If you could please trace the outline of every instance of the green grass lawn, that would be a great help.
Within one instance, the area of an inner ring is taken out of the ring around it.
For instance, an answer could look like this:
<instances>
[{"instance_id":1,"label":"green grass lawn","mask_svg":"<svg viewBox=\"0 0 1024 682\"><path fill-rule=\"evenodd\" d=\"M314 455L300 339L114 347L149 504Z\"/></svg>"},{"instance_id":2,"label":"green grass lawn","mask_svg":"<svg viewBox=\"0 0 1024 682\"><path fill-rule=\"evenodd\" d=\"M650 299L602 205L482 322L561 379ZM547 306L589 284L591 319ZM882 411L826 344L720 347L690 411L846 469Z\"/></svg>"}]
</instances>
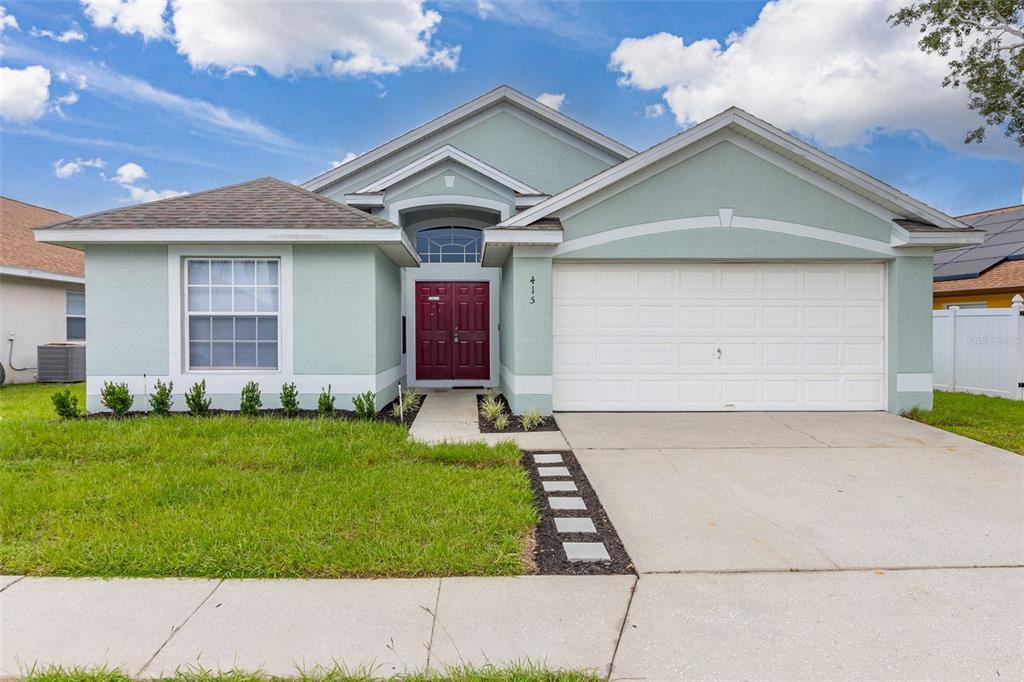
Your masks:
<instances>
[{"instance_id":1,"label":"green grass lawn","mask_svg":"<svg viewBox=\"0 0 1024 682\"><path fill-rule=\"evenodd\" d=\"M521 574L524 542L537 520L528 479L519 465L519 450L508 444L494 448L475 444L428 446L410 441L403 427L380 423L225 416L198 419L187 416L60 422L55 419L49 397L55 386L27 385L0 388L0 574L86 576L319 577ZM83 387L73 387L83 402Z\"/></svg>"},{"instance_id":2,"label":"green grass lawn","mask_svg":"<svg viewBox=\"0 0 1024 682\"><path fill-rule=\"evenodd\" d=\"M936 391L934 395L934 406L932 411L914 410L906 415L918 421L1020 454L1024 455L1024 402L973 394Z\"/></svg>"},{"instance_id":3,"label":"green grass lawn","mask_svg":"<svg viewBox=\"0 0 1024 682\"><path fill-rule=\"evenodd\" d=\"M412 673L391 678L400 682L598 682L602 679L593 674L576 671L551 670L530 664L501 667L494 666L454 668L443 672L421 673ZM162 682L277 682L287 680L299 682L371 682L376 679L372 673L351 672L340 669L329 668L310 671L296 671L295 677L287 678L272 677L261 674L242 671L230 671L218 673L201 670L181 672L172 677L158 678ZM119 670L50 667L31 671L23 678L26 682L131 682L131 678Z\"/></svg>"},{"instance_id":4,"label":"green grass lawn","mask_svg":"<svg viewBox=\"0 0 1024 682\"><path fill-rule=\"evenodd\" d=\"M505 667L487 666L480 668L467 667L453 668L443 672L413 673L392 677L399 682L599 682L601 678L590 673L575 671L553 670L529 664L524 664ZM307 671L297 670L295 678L280 678L267 676L257 672L234 671L222 672L211 672L203 670L178 672L174 677L160 678L161 682L275 682L292 679L298 682L371 682L376 679L371 673L353 672L332 668ZM116 669L94 669L50 667L42 669L29 671L23 679L27 682L132 682L131 677Z\"/></svg>"}]
</instances>

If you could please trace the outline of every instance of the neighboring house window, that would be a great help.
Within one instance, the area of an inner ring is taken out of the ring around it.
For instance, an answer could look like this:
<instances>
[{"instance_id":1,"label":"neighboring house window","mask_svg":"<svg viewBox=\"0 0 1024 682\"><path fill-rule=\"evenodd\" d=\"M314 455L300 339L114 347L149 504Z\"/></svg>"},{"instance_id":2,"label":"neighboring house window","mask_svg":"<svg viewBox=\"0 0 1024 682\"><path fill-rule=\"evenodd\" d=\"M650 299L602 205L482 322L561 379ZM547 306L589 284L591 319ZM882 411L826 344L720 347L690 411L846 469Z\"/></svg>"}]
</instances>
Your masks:
<instances>
[{"instance_id":1,"label":"neighboring house window","mask_svg":"<svg viewBox=\"0 0 1024 682\"><path fill-rule=\"evenodd\" d=\"M428 263L466 263L481 262L482 231L478 229L459 227L439 227L419 231L416 235L416 247L422 261Z\"/></svg>"},{"instance_id":2,"label":"neighboring house window","mask_svg":"<svg viewBox=\"0 0 1024 682\"><path fill-rule=\"evenodd\" d=\"M85 294L81 292L70 291L66 291L66 340L70 341L81 340L85 340L86 336L85 317Z\"/></svg>"},{"instance_id":3,"label":"neighboring house window","mask_svg":"<svg viewBox=\"0 0 1024 682\"><path fill-rule=\"evenodd\" d=\"M187 276L186 295L187 304L188 364L189 369L278 369L279 309L279 259L214 258L206 259L191 258L186 261Z\"/></svg>"}]
</instances>

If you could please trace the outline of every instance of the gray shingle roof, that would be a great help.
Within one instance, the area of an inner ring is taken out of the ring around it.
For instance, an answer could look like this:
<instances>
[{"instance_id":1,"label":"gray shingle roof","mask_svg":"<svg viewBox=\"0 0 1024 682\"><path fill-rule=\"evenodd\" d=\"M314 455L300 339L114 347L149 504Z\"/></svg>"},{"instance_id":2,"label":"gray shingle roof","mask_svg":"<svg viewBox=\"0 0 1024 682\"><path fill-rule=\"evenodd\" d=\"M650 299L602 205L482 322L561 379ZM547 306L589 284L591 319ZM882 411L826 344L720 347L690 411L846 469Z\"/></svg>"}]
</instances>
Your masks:
<instances>
[{"instance_id":1,"label":"gray shingle roof","mask_svg":"<svg viewBox=\"0 0 1024 682\"><path fill-rule=\"evenodd\" d=\"M966 215L959 218L962 222L985 232L985 239L981 244L935 252L934 263L934 281L943 281L975 278L1004 261L1024 259L1024 205Z\"/></svg>"},{"instance_id":2,"label":"gray shingle roof","mask_svg":"<svg viewBox=\"0 0 1024 682\"><path fill-rule=\"evenodd\" d=\"M44 229L56 230L73 229L190 229L202 228L259 229L367 229L396 228L393 223L271 177L266 177L233 185L133 206L108 210L48 225Z\"/></svg>"}]
</instances>

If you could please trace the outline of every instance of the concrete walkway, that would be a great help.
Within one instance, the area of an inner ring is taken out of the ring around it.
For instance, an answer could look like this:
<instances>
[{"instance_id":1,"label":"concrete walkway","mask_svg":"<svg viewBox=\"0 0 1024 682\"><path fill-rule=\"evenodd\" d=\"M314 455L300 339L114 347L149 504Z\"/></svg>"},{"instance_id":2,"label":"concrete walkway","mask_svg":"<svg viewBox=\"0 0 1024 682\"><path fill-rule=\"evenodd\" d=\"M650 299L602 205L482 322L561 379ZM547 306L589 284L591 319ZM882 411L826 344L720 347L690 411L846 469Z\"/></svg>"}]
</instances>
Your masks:
<instances>
[{"instance_id":1,"label":"concrete walkway","mask_svg":"<svg viewBox=\"0 0 1024 682\"><path fill-rule=\"evenodd\" d=\"M522 450L567 450L566 442L560 431L499 434L483 434L479 429L476 397L480 389L420 389L427 397L410 430L411 437L422 442L431 443L481 441L492 445L505 441L516 442Z\"/></svg>"},{"instance_id":2,"label":"concrete walkway","mask_svg":"<svg viewBox=\"0 0 1024 682\"><path fill-rule=\"evenodd\" d=\"M18 677L33 665L94 666L120 667L135 677L155 677L196 666L216 670L240 669L287 677L316 666L372 669L377 677L468 664L477 666L531 660L555 668L589 669L606 676L610 669L636 579L628 576L408 579L404 580L235 580L6 578L0 580L0 678Z\"/></svg>"}]
</instances>

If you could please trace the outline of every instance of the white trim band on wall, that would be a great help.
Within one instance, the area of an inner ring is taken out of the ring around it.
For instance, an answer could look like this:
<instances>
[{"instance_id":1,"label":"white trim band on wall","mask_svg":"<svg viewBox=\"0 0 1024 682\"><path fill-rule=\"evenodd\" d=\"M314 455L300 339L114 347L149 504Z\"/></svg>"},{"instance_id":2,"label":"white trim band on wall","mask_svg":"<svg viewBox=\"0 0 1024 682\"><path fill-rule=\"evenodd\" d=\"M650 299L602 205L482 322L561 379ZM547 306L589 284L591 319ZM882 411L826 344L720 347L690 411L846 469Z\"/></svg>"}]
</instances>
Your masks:
<instances>
[{"instance_id":1,"label":"white trim band on wall","mask_svg":"<svg viewBox=\"0 0 1024 682\"><path fill-rule=\"evenodd\" d=\"M932 392L933 388L933 373L898 373L896 379L896 389L898 393L907 392Z\"/></svg>"},{"instance_id":2,"label":"white trim band on wall","mask_svg":"<svg viewBox=\"0 0 1024 682\"><path fill-rule=\"evenodd\" d=\"M551 375L516 375L506 366L502 364L500 370L502 378L507 386L517 395L551 395L553 388L553 381Z\"/></svg>"},{"instance_id":3,"label":"white trim band on wall","mask_svg":"<svg viewBox=\"0 0 1024 682\"><path fill-rule=\"evenodd\" d=\"M151 375L91 375L87 377L86 386L87 395L99 395L103 384L107 382L127 384L130 392L135 395L150 394L156 381L175 381L174 396L182 395L195 383L206 380L208 395L240 394L242 387L250 381L256 381L264 395L277 395L283 383L295 383L300 394L318 394L330 384L332 395L356 394L368 391L379 392L399 381L403 374L401 365L397 365L374 375L286 375L279 373L262 374L246 372L216 373L189 373L175 377Z\"/></svg>"}]
</instances>

